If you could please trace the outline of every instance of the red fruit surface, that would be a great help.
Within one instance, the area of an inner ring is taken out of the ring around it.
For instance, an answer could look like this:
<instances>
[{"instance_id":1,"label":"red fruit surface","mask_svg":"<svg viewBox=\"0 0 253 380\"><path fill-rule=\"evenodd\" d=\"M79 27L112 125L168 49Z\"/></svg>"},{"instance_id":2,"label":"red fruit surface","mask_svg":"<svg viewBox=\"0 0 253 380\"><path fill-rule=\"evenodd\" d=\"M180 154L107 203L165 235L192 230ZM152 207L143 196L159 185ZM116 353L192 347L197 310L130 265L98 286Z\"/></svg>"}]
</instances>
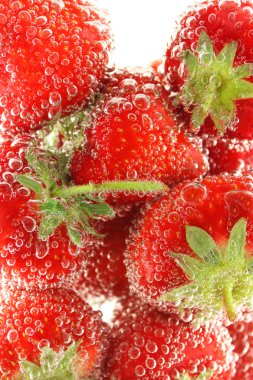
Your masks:
<instances>
[{"instance_id":1,"label":"red fruit surface","mask_svg":"<svg viewBox=\"0 0 253 380\"><path fill-rule=\"evenodd\" d=\"M210 380L229 380L234 370L234 362L233 347L227 329L223 327L205 325L201 327L195 327L176 318L156 311L132 297L127 304L123 303L123 311L118 313L113 329L103 379L125 380L142 378L143 380L160 379L174 379L186 372L195 379L203 371L214 370Z\"/></svg>"},{"instance_id":2,"label":"red fruit surface","mask_svg":"<svg viewBox=\"0 0 253 380\"><path fill-rule=\"evenodd\" d=\"M105 181L138 180L156 180L161 181L170 186L185 179L192 179L203 175L207 169L206 161L198 142L192 142L184 133L179 131L164 102L161 95L161 84L152 71L123 70L117 73L112 74L104 90L104 96L92 117L91 127L87 130L86 137L87 142L75 151L71 163L71 173L73 181L77 184L96 183L101 183ZM125 201L128 194L122 194L120 200ZM135 195L131 198L137 199L141 198Z\"/></svg>"},{"instance_id":3,"label":"red fruit surface","mask_svg":"<svg viewBox=\"0 0 253 380\"><path fill-rule=\"evenodd\" d=\"M82 378L98 371L104 355L104 350L106 346L106 331L105 326L101 319L101 314L92 310L75 292L63 288L53 290L28 292L18 291L1 296L1 307L0 316L1 320L0 341L0 370L1 378L8 380L13 380L20 372L19 360L27 360L37 365L40 365L41 350L46 346L51 348L55 351L66 350L72 343L80 341L77 352L78 371Z\"/></svg>"},{"instance_id":4,"label":"red fruit surface","mask_svg":"<svg viewBox=\"0 0 253 380\"><path fill-rule=\"evenodd\" d=\"M130 238L130 242L126 250L128 274L131 289L141 295L144 300L166 312L175 310L173 303L159 300L161 296L170 291L190 283L190 279L178 264L172 254L181 253L187 256L197 257L186 240L186 226L198 227L209 233L219 248L226 246L231 230L241 217L245 217L247 221L246 256L252 255L253 249L253 187L252 176L221 176L207 177L201 182L185 182L173 188L167 195L162 197L147 208L143 218L139 222ZM220 277L217 286L222 286L223 282L227 281L235 276L236 266L235 261L233 271L229 273L228 277ZM208 286L206 279L203 287ZM209 277L212 272L211 264ZM208 314L209 308L205 312ZM201 300L201 294L198 299Z\"/></svg>"},{"instance_id":5,"label":"red fruit surface","mask_svg":"<svg viewBox=\"0 0 253 380\"><path fill-rule=\"evenodd\" d=\"M173 93L177 94L185 83L185 79L187 76L187 71L183 63L181 54L183 51L190 50L194 53L196 53L197 44L201 31L205 31L211 39L216 53L220 52L224 46L232 42L237 42L238 46L234 62L234 66L239 66L244 64L253 62L253 57L252 42L253 38L252 27L252 20L253 6L251 1L247 0L228 0L213 0L198 2L187 11L178 22L175 36L168 47L166 54L165 70L168 93L168 99L173 105ZM227 132L226 137L244 139L253 139L253 99L245 99L236 101L236 122L232 129ZM183 124L188 128L189 124L190 116L189 112L184 108L183 104L179 104L174 110ZM218 134L211 119L207 118L201 130L201 134L205 133L214 135ZM252 77L248 80L253 81Z\"/></svg>"},{"instance_id":6,"label":"red fruit surface","mask_svg":"<svg viewBox=\"0 0 253 380\"><path fill-rule=\"evenodd\" d=\"M252 380L253 375L253 325L252 314L247 314L249 315L245 315L245 320L237 322L229 326L228 329L231 336L233 344L235 347L234 351L238 354L238 359L236 363L236 372L233 378L234 379Z\"/></svg>"},{"instance_id":7,"label":"red fruit surface","mask_svg":"<svg viewBox=\"0 0 253 380\"><path fill-rule=\"evenodd\" d=\"M1 22L0 53L0 128L8 132L22 131L29 132L41 128L46 122L59 117L70 114L87 103L97 90L104 76L110 48L110 39L108 23L102 13L93 5L89 2L84 0L74 0L58 1L30 0L18 1L2 0L0 6Z\"/></svg>"},{"instance_id":8,"label":"red fruit surface","mask_svg":"<svg viewBox=\"0 0 253 380\"><path fill-rule=\"evenodd\" d=\"M1 143L0 164L0 265L2 285L6 285L11 286L15 284L21 287L54 286L64 283L71 282L78 274L82 270L84 261L84 250L77 247L71 242L68 236L66 228L63 224L56 228L55 232L45 240L40 239L38 233L41 217L36 200L38 201L36 194L18 183L16 179L18 175L32 173L25 157L31 140L24 136L11 141L7 140Z\"/></svg>"},{"instance_id":9,"label":"red fruit surface","mask_svg":"<svg viewBox=\"0 0 253 380\"><path fill-rule=\"evenodd\" d=\"M229 173L238 172L245 171L243 170L249 171L253 169L253 144L252 140L246 140L230 139L222 138L214 139L208 139L205 143L209 153L210 174L215 175L226 172Z\"/></svg>"},{"instance_id":10,"label":"red fruit surface","mask_svg":"<svg viewBox=\"0 0 253 380\"><path fill-rule=\"evenodd\" d=\"M136 212L133 211L122 217L118 216L113 220L105 222L97 222L96 231L103 236L99 238L94 238L91 245L87 247L86 254L85 269L82 274L80 279L77 284L76 289L84 298L92 296L98 297L101 296L109 297L122 295L129 292L129 286L126 274L126 268L124 262L124 256L123 254L126 248L126 241L129 235L129 231L132 225Z\"/></svg>"}]
</instances>

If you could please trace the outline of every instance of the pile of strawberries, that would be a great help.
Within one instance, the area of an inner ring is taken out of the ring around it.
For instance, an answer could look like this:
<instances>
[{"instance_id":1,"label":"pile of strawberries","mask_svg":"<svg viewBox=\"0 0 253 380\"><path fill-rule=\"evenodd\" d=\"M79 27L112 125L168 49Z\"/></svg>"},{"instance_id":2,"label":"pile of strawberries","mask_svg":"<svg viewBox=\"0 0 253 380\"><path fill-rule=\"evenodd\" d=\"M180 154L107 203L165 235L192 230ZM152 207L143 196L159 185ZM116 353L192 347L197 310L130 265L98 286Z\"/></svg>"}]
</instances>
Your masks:
<instances>
[{"instance_id":1,"label":"pile of strawberries","mask_svg":"<svg viewBox=\"0 0 253 380\"><path fill-rule=\"evenodd\" d=\"M0 270L1 281L0 304L0 375L3 380L226 380L234 379L253 380L253 12L253 3L249 0L202 0L190 7L178 22L176 31L167 48L164 62L144 68L110 68L109 57L113 46L110 25L106 15L88 0L0 0ZM94 311L87 302L102 305L116 297L117 303L109 324L102 321L102 311Z\"/></svg>"}]
</instances>

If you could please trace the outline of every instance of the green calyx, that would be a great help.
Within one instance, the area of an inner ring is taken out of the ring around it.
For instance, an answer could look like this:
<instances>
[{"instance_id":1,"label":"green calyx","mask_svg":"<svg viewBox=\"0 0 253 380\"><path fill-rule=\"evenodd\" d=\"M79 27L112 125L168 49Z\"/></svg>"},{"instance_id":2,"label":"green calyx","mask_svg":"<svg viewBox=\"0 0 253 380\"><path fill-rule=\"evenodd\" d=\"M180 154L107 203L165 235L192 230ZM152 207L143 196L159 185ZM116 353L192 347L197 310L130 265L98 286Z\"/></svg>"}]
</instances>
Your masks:
<instances>
[{"instance_id":1,"label":"green calyx","mask_svg":"<svg viewBox=\"0 0 253 380\"><path fill-rule=\"evenodd\" d=\"M196 377L189 377L191 376L186 373L184 373L177 379L180 380L209 380L213 374L213 371L209 371L204 373L203 373L199 375Z\"/></svg>"},{"instance_id":2,"label":"green calyx","mask_svg":"<svg viewBox=\"0 0 253 380\"><path fill-rule=\"evenodd\" d=\"M58 156L58 162L55 164L55 158L50 152L46 152L45 157L40 157L35 153L37 149L30 149L26 157L29 165L33 172L32 176L28 174L17 176L17 182L36 193L36 200L38 209L41 215L39 231L40 238L46 239L53 234L56 228L62 224L66 225L68 234L72 242L77 246L82 247L84 234L90 234L99 236L93 226L92 221L104 217L114 217L114 211L105 201L101 195L110 192L131 191L152 192L156 193L166 191L168 187L161 182L153 181L137 181L105 182L101 184L91 184L80 186L73 186L69 185L69 180L66 174L67 160L63 153Z\"/></svg>"},{"instance_id":3,"label":"green calyx","mask_svg":"<svg viewBox=\"0 0 253 380\"><path fill-rule=\"evenodd\" d=\"M67 350L57 353L47 346L42 349L40 360L40 364L39 366L31 362L24 360L20 361L20 367L22 375L22 380L78 380L78 375L76 374L74 366L77 355L77 351L79 342L77 342L69 346Z\"/></svg>"},{"instance_id":4,"label":"green calyx","mask_svg":"<svg viewBox=\"0 0 253 380\"><path fill-rule=\"evenodd\" d=\"M206 32L202 31L200 35L197 50L197 55L195 55L189 50L183 52L182 57L188 72L188 77L182 90L176 102L182 102L186 108L192 111L192 124L194 128L199 128L204 122L207 117L210 116L219 132L223 134L226 129L235 123L236 110L235 101L241 99L253 98L253 84L243 79L253 76L253 64L245 64L241 66L233 66L237 50L237 42L232 42L228 44L222 49L218 55L215 54L212 42Z\"/></svg>"},{"instance_id":5,"label":"green calyx","mask_svg":"<svg viewBox=\"0 0 253 380\"><path fill-rule=\"evenodd\" d=\"M196 258L180 253L173 253L172 255L179 266L183 269L190 281L189 284L173 290L163 295L159 300L175 303L181 309L189 308L196 310L196 316L201 316L209 314L214 315L221 313L225 310L228 317L231 321L235 320L237 315L237 309L243 306L252 306L253 290L253 259L247 256L245 249L246 237L246 230L247 222L243 217L234 226L231 232L229 239L225 248L219 248L210 235L205 231L197 227L186 226L186 238L190 247L197 257Z\"/></svg>"}]
</instances>

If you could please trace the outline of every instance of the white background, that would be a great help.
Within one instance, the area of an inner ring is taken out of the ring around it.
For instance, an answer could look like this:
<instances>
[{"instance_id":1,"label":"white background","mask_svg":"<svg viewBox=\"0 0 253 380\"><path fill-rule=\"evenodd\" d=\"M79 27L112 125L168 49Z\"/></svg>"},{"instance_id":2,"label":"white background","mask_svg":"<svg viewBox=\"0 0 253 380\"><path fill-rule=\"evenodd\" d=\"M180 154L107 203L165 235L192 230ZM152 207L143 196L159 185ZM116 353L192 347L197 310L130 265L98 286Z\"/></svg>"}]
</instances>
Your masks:
<instances>
[{"instance_id":1,"label":"white background","mask_svg":"<svg viewBox=\"0 0 253 380\"><path fill-rule=\"evenodd\" d=\"M178 17L190 4L194 3L194 0L98 0L98 4L108 10L112 21L112 26L115 37L115 49L114 60L119 66L138 65L147 65L152 61L162 57L175 25L175 21Z\"/></svg>"}]
</instances>

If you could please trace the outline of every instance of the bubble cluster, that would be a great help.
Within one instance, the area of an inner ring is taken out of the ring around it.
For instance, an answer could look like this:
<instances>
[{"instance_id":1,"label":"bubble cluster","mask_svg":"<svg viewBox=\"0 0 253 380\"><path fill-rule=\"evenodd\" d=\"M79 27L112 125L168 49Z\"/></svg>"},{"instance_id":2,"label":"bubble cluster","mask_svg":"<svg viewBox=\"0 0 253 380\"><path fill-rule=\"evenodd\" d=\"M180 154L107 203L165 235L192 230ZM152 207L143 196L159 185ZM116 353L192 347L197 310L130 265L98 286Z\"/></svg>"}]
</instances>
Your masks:
<instances>
[{"instance_id":1,"label":"bubble cluster","mask_svg":"<svg viewBox=\"0 0 253 380\"><path fill-rule=\"evenodd\" d=\"M13 1L6 0L0 3L0 23L1 27L0 36L0 85L1 89L0 98L0 128L6 131L30 131L40 128L45 122L61 116L67 115L86 104L88 100L94 96L104 76L111 44L108 22L104 14L88 2L72 1L44 1L40 0Z\"/></svg>"},{"instance_id":2,"label":"bubble cluster","mask_svg":"<svg viewBox=\"0 0 253 380\"><path fill-rule=\"evenodd\" d=\"M127 302L123 301L122 307L116 316L109 348L109 356L106 367L104 379L126 380L130 379L159 379L174 380L186 372L195 378L198 374L213 370L215 379L226 380L230 379L234 371L234 355L232 351L231 339L225 327L215 327L208 325L201 327L194 327L173 317L172 315L168 316L151 309L141 301L131 297Z\"/></svg>"}]
</instances>

